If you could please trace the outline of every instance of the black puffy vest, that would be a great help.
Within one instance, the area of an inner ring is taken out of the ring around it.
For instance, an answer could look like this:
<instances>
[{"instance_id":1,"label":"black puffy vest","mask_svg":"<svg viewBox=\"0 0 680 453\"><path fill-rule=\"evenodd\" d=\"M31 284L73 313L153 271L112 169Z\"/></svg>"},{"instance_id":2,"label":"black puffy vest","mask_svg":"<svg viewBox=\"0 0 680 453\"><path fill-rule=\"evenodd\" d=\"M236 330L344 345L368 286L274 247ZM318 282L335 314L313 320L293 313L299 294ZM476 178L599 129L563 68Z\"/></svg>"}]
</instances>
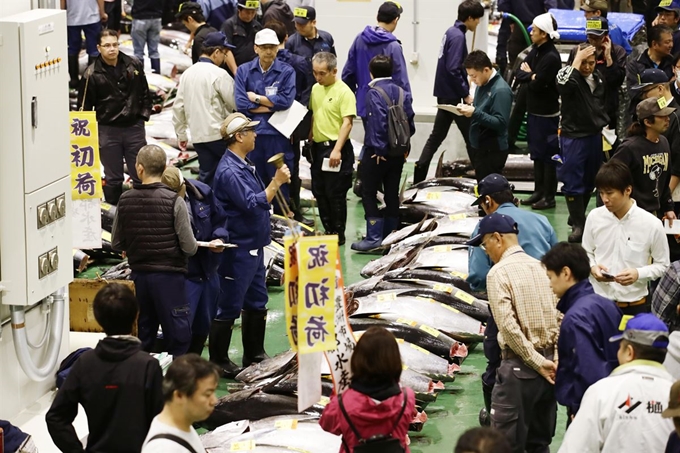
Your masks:
<instances>
[{"instance_id":1,"label":"black puffy vest","mask_svg":"<svg viewBox=\"0 0 680 453\"><path fill-rule=\"evenodd\" d=\"M187 257L181 250L174 224L174 206L177 199L177 194L162 183L141 184L122 195L117 206L119 227L123 229L128 246L126 251L130 267L133 271L148 272L187 272Z\"/></svg>"}]
</instances>

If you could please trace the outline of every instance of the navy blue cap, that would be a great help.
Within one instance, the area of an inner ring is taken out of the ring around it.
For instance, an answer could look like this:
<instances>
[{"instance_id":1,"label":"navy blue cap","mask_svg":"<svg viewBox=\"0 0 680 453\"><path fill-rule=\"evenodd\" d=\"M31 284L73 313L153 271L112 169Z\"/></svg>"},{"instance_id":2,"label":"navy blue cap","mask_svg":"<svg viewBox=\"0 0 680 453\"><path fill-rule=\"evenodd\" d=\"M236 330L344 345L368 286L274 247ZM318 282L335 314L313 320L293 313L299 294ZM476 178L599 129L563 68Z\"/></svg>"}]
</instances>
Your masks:
<instances>
[{"instance_id":1,"label":"navy blue cap","mask_svg":"<svg viewBox=\"0 0 680 453\"><path fill-rule=\"evenodd\" d=\"M316 19L316 12L314 7L308 6L302 6L304 7L295 8L294 13L294 21L302 25L304 25L311 21Z\"/></svg>"},{"instance_id":2,"label":"navy blue cap","mask_svg":"<svg viewBox=\"0 0 680 453\"><path fill-rule=\"evenodd\" d=\"M469 246L480 246L485 235L494 233L507 234L518 234L519 231L516 223L512 217L502 214L496 212L486 216L480 221L479 226L478 234L465 243Z\"/></svg>"},{"instance_id":3,"label":"navy blue cap","mask_svg":"<svg viewBox=\"0 0 680 453\"><path fill-rule=\"evenodd\" d=\"M598 36L602 36L609 33L609 28L608 21L605 17L599 16L595 16L591 18L586 20L586 34L594 35Z\"/></svg>"},{"instance_id":4,"label":"navy blue cap","mask_svg":"<svg viewBox=\"0 0 680 453\"><path fill-rule=\"evenodd\" d=\"M669 342L669 332L666 324L653 314L649 313L641 313L632 318L627 321L623 333L609 338L610 342L620 341L622 339L641 345L648 346L660 349L667 349Z\"/></svg>"},{"instance_id":5,"label":"navy blue cap","mask_svg":"<svg viewBox=\"0 0 680 453\"><path fill-rule=\"evenodd\" d=\"M670 11L680 13L680 2L677 0L662 0L659 4L655 9L656 13L663 11Z\"/></svg>"},{"instance_id":6,"label":"navy blue cap","mask_svg":"<svg viewBox=\"0 0 680 453\"><path fill-rule=\"evenodd\" d=\"M228 39L223 32L212 32L207 34L202 44L203 47L222 47L232 49L236 47L229 43Z\"/></svg>"},{"instance_id":7,"label":"navy blue cap","mask_svg":"<svg viewBox=\"0 0 680 453\"><path fill-rule=\"evenodd\" d=\"M514 188L505 177L499 174L492 173L481 180L474 188L475 194L478 198L472 204L472 206L477 206L482 202L485 196L504 191L514 189Z\"/></svg>"},{"instance_id":8,"label":"navy blue cap","mask_svg":"<svg viewBox=\"0 0 680 453\"><path fill-rule=\"evenodd\" d=\"M634 90L642 90L646 88L651 87L658 84L665 83L669 83L669 78L667 74L662 70L657 68L652 68L646 69L639 75L639 83L631 88Z\"/></svg>"}]
</instances>

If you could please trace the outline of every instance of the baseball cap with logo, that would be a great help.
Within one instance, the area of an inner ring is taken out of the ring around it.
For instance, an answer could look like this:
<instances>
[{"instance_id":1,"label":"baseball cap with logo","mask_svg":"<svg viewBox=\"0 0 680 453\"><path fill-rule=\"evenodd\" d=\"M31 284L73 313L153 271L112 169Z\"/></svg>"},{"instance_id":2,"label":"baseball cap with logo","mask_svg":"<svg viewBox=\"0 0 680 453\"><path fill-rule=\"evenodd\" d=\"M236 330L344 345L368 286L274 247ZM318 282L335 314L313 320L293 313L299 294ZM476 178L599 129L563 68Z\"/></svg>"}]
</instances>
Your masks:
<instances>
[{"instance_id":1,"label":"baseball cap with logo","mask_svg":"<svg viewBox=\"0 0 680 453\"><path fill-rule=\"evenodd\" d=\"M260 123L259 121L253 121L241 113L232 113L223 122L220 129L221 135L226 139L231 137L238 132L248 129L252 129Z\"/></svg>"},{"instance_id":2,"label":"baseball cap with logo","mask_svg":"<svg viewBox=\"0 0 680 453\"><path fill-rule=\"evenodd\" d=\"M676 110L674 107L668 107L666 99L662 97L660 98L653 97L644 100L639 103L636 108L636 116L640 121L653 116L662 117L668 116Z\"/></svg>"},{"instance_id":3,"label":"baseball cap with logo","mask_svg":"<svg viewBox=\"0 0 680 453\"><path fill-rule=\"evenodd\" d=\"M677 0L662 0L654 10L658 13L662 11L668 11L675 12L676 14L680 13L680 2Z\"/></svg>"},{"instance_id":4,"label":"baseball cap with logo","mask_svg":"<svg viewBox=\"0 0 680 453\"><path fill-rule=\"evenodd\" d=\"M601 36L605 35L609 33L609 26L608 21L605 17L598 16L590 18L586 22L586 34L591 35Z\"/></svg>"},{"instance_id":5,"label":"baseball cap with logo","mask_svg":"<svg viewBox=\"0 0 680 453\"><path fill-rule=\"evenodd\" d=\"M480 246L485 235L494 233L507 234L518 234L519 232L517 224L512 217L496 212L486 216L480 221L479 226L478 234L465 243L467 246Z\"/></svg>"},{"instance_id":6,"label":"baseball cap with logo","mask_svg":"<svg viewBox=\"0 0 680 453\"><path fill-rule=\"evenodd\" d=\"M403 8L399 3L392 1L385 1L379 8L378 12L378 16L382 16L385 20L383 20L387 23L389 23L400 17L403 12Z\"/></svg>"},{"instance_id":7,"label":"baseball cap with logo","mask_svg":"<svg viewBox=\"0 0 680 453\"><path fill-rule=\"evenodd\" d=\"M235 49L235 46L229 43L228 38L221 32L212 32L207 34L202 44L203 48L212 47L219 47L231 49Z\"/></svg>"},{"instance_id":8,"label":"baseball cap with logo","mask_svg":"<svg viewBox=\"0 0 680 453\"><path fill-rule=\"evenodd\" d=\"M308 6L303 7L295 8L294 13L294 21L302 25L306 24L310 21L316 20L316 12L314 7Z\"/></svg>"},{"instance_id":9,"label":"baseball cap with logo","mask_svg":"<svg viewBox=\"0 0 680 453\"><path fill-rule=\"evenodd\" d=\"M245 9L254 10L258 10L260 6L260 2L257 0L238 0L238 5L237 3L238 8Z\"/></svg>"},{"instance_id":10,"label":"baseball cap with logo","mask_svg":"<svg viewBox=\"0 0 680 453\"><path fill-rule=\"evenodd\" d=\"M181 3L175 16L176 18L180 18L180 17L198 13L202 13L202 8L198 3L194 2L185 2Z\"/></svg>"},{"instance_id":11,"label":"baseball cap with logo","mask_svg":"<svg viewBox=\"0 0 680 453\"><path fill-rule=\"evenodd\" d=\"M472 206L480 205L486 196L496 193L508 190L513 190L514 188L503 175L493 173L482 179L475 187L475 194L478 198L472 204Z\"/></svg>"},{"instance_id":12,"label":"baseball cap with logo","mask_svg":"<svg viewBox=\"0 0 680 453\"><path fill-rule=\"evenodd\" d=\"M597 11L598 10L606 12L608 11L608 4L606 0L584 0L581 6L581 10L589 12Z\"/></svg>"},{"instance_id":13,"label":"baseball cap with logo","mask_svg":"<svg viewBox=\"0 0 680 453\"><path fill-rule=\"evenodd\" d=\"M276 34L275 30L265 28L261 30L255 35L255 39L254 44L258 46L269 45L279 45L280 43Z\"/></svg>"},{"instance_id":14,"label":"baseball cap with logo","mask_svg":"<svg viewBox=\"0 0 680 453\"><path fill-rule=\"evenodd\" d=\"M610 338L609 341L614 342L624 339L632 343L662 349L667 349L669 342L669 334L668 329L664 322L651 313L641 313L632 318L628 319L623 333Z\"/></svg>"}]
</instances>

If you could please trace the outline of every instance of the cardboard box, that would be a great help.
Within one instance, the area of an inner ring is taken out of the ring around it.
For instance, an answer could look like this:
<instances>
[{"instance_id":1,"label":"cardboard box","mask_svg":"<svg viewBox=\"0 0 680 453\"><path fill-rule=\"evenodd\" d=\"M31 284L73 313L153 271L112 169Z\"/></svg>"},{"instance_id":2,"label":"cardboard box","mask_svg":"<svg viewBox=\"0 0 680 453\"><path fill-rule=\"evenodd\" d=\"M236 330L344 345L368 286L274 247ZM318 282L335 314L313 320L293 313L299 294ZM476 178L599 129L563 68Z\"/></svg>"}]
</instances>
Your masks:
<instances>
[{"instance_id":1,"label":"cardboard box","mask_svg":"<svg viewBox=\"0 0 680 453\"><path fill-rule=\"evenodd\" d=\"M76 278L69 286L70 327L70 331L81 332L104 332L95 319L93 311L93 301L98 291L105 286L111 283L118 283L126 285L135 293L134 281L128 280L106 280L84 279ZM133 330L133 335L137 335L137 327L135 323Z\"/></svg>"}]
</instances>

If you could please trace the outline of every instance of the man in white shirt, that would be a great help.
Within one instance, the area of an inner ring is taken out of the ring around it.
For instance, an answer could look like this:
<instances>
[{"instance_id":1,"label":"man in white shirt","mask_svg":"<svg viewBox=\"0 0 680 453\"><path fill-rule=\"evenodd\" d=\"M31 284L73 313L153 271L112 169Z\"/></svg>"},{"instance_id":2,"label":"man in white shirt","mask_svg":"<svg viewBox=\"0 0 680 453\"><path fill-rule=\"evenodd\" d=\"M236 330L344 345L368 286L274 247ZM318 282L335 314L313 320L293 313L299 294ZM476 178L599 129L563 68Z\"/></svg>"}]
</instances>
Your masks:
<instances>
[{"instance_id":1,"label":"man in white shirt","mask_svg":"<svg viewBox=\"0 0 680 453\"><path fill-rule=\"evenodd\" d=\"M595 184L605 205L595 209L588 215L583 236L582 245L589 257L591 268L591 280L595 292L617 303L624 315L632 315L650 311L650 303L647 299L648 293L648 282L660 278L669 266L669 250L662 224L655 216L641 209L631 197L633 180L630 171L626 165L615 158L603 165L596 175Z\"/></svg>"},{"instance_id":2,"label":"man in white shirt","mask_svg":"<svg viewBox=\"0 0 680 453\"><path fill-rule=\"evenodd\" d=\"M662 365L668 346L668 331L664 323L650 313L642 313L629 320L622 335L613 336L609 341L621 341L617 355L620 366L609 376L595 383L586 391L579 411L567 431L559 453L622 453L663 452L674 425L671 420L662 418L662 412L669 406L669 396L673 378Z\"/></svg>"},{"instance_id":3,"label":"man in white shirt","mask_svg":"<svg viewBox=\"0 0 680 453\"><path fill-rule=\"evenodd\" d=\"M199 181L211 186L216 168L226 148L220 132L220 125L226 117L235 110L234 87L234 79L221 67L230 51L233 47L222 32L212 32L205 37L199 60L182 74L173 109L173 124L178 138L180 150L185 151L188 143L187 128L191 131L192 141L199 159Z\"/></svg>"},{"instance_id":4,"label":"man in white shirt","mask_svg":"<svg viewBox=\"0 0 680 453\"><path fill-rule=\"evenodd\" d=\"M197 453L204 453L205 450L197 433L193 427L193 423L207 419L213 411L217 401L215 393L219 380L219 370L217 366L195 354L187 354L175 359L168 369L163 381L163 393L165 404L162 412L154 418L145 441L142 447L142 453L185 453L193 451Z\"/></svg>"}]
</instances>

